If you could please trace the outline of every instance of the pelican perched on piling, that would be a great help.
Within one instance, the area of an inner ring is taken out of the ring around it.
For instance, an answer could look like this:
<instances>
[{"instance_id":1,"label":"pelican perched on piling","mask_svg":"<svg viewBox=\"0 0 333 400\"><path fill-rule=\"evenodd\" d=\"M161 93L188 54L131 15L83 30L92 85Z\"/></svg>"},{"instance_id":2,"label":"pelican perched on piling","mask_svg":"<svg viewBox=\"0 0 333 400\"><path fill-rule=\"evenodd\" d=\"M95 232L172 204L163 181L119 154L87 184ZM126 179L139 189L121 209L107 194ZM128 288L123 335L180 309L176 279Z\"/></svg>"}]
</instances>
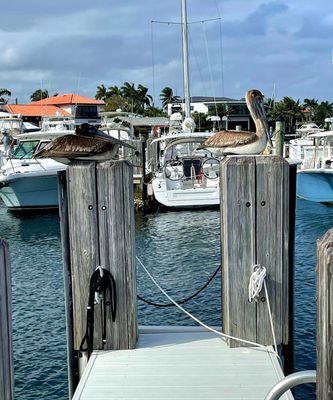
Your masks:
<instances>
[{"instance_id":1,"label":"pelican perched on piling","mask_svg":"<svg viewBox=\"0 0 333 400\"><path fill-rule=\"evenodd\" d=\"M61 136L55 139L33 155L36 158L51 158L62 163L67 164L74 160L103 161L114 159L120 146L134 148L134 147L121 140L115 138L106 134L95 127L86 123L76 127L75 134L70 134Z\"/></svg>"},{"instance_id":2,"label":"pelican perched on piling","mask_svg":"<svg viewBox=\"0 0 333 400\"><path fill-rule=\"evenodd\" d=\"M264 151L268 142L272 148L273 146L269 134L268 126L263 104L263 95L259 90L253 89L247 92L245 96L247 106L254 121L256 128L256 132L241 131L233 130L221 131L208 138L200 147L208 150L217 155L225 155L229 154L242 155L247 155L258 154Z\"/></svg>"}]
</instances>

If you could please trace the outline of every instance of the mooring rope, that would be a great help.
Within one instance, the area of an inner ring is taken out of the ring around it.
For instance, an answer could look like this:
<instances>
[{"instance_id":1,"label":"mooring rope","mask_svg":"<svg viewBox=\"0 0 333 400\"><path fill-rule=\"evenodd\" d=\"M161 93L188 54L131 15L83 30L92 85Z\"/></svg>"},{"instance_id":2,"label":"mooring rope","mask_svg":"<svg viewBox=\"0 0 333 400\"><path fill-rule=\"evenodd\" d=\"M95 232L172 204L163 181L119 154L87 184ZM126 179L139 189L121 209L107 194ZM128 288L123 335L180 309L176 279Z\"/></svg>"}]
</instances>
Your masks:
<instances>
[{"instance_id":1,"label":"mooring rope","mask_svg":"<svg viewBox=\"0 0 333 400\"><path fill-rule=\"evenodd\" d=\"M184 299L180 300L177 301L178 304L183 304L189 301L194 298L206 288L211 282L215 277L220 270L221 268L221 264L215 271L205 284L193 294L190 296ZM161 304L153 302L153 301L145 299L137 294L137 298L146 303L153 306L160 307L173 307L176 305L173 303Z\"/></svg>"},{"instance_id":2,"label":"mooring rope","mask_svg":"<svg viewBox=\"0 0 333 400\"><path fill-rule=\"evenodd\" d=\"M116 302L117 298L116 291L116 284L113 276L110 271L99 266L98 266L91 276L89 284L89 288L86 323L86 330L80 345L79 351L88 353L89 358L94 348L94 306L102 300L103 300L102 340L102 346L104 347L106 340L106 322L107 324L106 309L109 305L111 312L112 321L114 322L116 317L116 310L117 306ZM106 299L107 290L109 293L109 300ZM84 346L85 342L87 346Z\"/></svg>"},{"instance_id":3,"label":"mooring rope","mask_svg":"<svg viewBox=\"0 0 333 400\"><path fill-rule=\"evenodd\" d=\"M262 287L264 286L265 294L267 302L269 316L272 334L274 345L275 352L277 352L277 348L276 339L273 321L269 298L266 284L265 280L267 273L267 271L265 267L258 264L253 265L253 272L250 277L249 282L249 289L248 287L249 294L248 299L250 303L255 299L259 298L260 292L262 291Z\"/></svg>"},{"instance_id":4,"label":"mooring rope","mask_svg":"<svg viewBox=\"0 0 333 400\"><path fill-rule=\"evenodd\" d=\"M136 258L140 265L155 285L173 304L188 316L200 325L206 329L225 339L230 339L244 343L248 344L255 347L261 348L267 351L276 355L280 359L279 355L276 351L271 349L268 347L255 342L250 341L232 336L218 331L211 327L207 325L201 321L185 309L169 296L166 292L158 283L150 273L138 257L136 255Z\"/></svg>"}]
</instances>

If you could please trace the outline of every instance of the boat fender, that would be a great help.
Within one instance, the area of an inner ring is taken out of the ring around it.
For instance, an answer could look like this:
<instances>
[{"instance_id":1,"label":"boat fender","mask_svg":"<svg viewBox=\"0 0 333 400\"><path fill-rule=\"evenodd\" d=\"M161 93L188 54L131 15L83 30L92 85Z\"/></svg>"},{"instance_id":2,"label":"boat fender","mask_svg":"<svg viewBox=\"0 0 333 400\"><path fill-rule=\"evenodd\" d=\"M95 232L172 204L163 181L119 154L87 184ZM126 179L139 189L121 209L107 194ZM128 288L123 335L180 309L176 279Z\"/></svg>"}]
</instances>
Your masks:
<instances>
[{"instance_id":1,"label":"boat fender","mask_svg":"<svg viewBox=\"0 0 333 400\"><path fill-rule=\"evenodd\" d=\"M202 169L200 168L197 175L197 183L202 184L203 176Z\"/></svg>"}]
</instances>

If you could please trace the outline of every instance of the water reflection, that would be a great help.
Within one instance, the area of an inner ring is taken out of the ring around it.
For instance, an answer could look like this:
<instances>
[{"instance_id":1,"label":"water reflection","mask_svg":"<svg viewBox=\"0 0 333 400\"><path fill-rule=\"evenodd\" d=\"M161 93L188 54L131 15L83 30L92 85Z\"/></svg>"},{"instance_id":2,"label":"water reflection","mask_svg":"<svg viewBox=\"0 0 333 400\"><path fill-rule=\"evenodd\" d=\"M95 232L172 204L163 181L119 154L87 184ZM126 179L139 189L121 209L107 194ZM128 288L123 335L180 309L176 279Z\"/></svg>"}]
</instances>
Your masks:
<instances>
[{"instance_id":1,"label":"water reflection","mask_svg":"<svg viewBox=\"0 0 333 400\"><path fill-rule=\"evenodd\" d=\"M45 399L56 400L67 399L67 377L63 285L61 250L58 213L15 216L0 205L0 237L9 242L12 263L14 347L16 391L17 399L31 400ZM136 214L136 253L165 290L176 299L182 299L192 294L205 283L220 263L220 222L219 211L182 211L146 215ZM316 312L315 289L315 261L316 242L333 224L333 209L319 204L298 200L297 204L295 256L295 352L297 369L315 369L316 356L315 347ZM219 274L205 291L186 304L185 308L207 324L221 325L221 280ZM163 309L150 306L138 301L139 323L143 325L154 324L194 324L189 318L174 308ZM162 303L168 302L137 264L138 278L138 292L141 296ZM298 399L315 399L313 386L297 390Z\"/></svg>"}]
</instances>

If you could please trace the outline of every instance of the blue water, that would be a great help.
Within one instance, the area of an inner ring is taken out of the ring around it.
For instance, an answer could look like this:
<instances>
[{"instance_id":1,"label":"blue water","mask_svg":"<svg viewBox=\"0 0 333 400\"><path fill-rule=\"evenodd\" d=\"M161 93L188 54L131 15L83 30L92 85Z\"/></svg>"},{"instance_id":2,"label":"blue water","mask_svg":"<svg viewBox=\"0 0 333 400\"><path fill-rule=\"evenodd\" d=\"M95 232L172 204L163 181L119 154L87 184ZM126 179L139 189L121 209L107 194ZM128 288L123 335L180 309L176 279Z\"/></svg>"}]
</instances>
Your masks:
<instances>
[{"instance_id":1,"label":"blue water","mask_svg":"<svg viewBox=\"0 0 333 400\"><path fill-rule=\"evenodd\" d=\"M58 214L24 216L16 217L0 205L0 237L9 242L12 266L15 388L17 400L67 400L67 369L62 264ZM219 264L219 211L153 213L146 216L136 215L137 255L170 294L179 299L190 295L205 282ZM297 204L295 262L295 367L300 370L315 369L316 356L315 347L315 250L316 240L333 225L333 209L322 205L299 200ZM187 309L208 324L216 325L220 324L220 283L217 277L204 292L186 305ZM192 321L175 309L157 309L139 302L139 324L192 324ZM138 294L165 303L164 299L138 266ZM313 385L299 390L296 396L300 399L315 399Z\"/></svg>"}]
</instances>

